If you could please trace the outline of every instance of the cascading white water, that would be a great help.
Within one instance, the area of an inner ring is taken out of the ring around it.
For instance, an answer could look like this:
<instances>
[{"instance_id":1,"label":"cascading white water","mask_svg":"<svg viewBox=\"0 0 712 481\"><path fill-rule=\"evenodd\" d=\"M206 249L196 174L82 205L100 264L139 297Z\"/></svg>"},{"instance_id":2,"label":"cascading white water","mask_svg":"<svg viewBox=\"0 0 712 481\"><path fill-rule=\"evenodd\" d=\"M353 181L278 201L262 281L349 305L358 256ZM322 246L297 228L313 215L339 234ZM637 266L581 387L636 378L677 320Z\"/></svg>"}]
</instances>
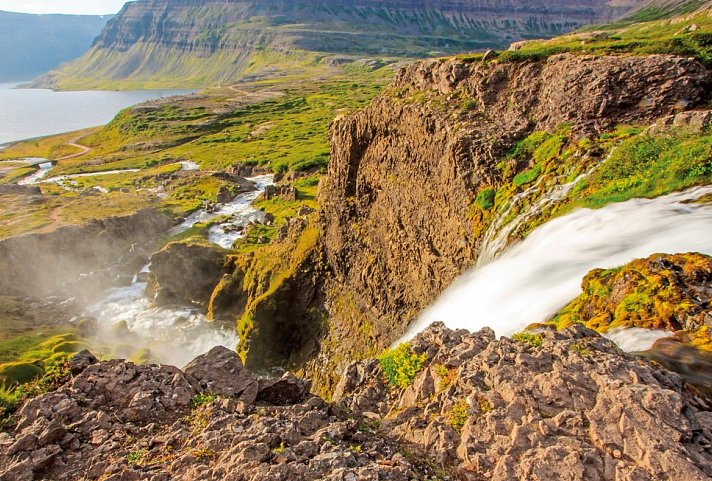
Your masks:
<instances>
[{"instance_id":1,"label":"cascading white water","mask_svg":"<svg viewBox=\"0 0 712 481\"><path fill-rule=\"evenodd\" d=\"M144 294L146 283L135 276L131 285L110 290L104 298L87 308L85 315L97 319L98 329L97 342L114 348L129 344L132 351L147 348L163 362L182 367L197 356L216 346L221 346L234 349L240 340L234 327L223 328L212 323L197 309L180 306L153 307ZM171 230L168 234L176 234L191 228L194 224L225 216L231 216L227 223L244 225L262 215L250 204L274 179L270 174L247 179L256 183L256 190L237 196L232 202L224 204L211 211L199 210L187 217L185 221ZM228 248L238 236L230 232L222 236L211 232L209 240ZM115 325L122 320L126 322L129 332L116 332ZM141 271L149 270L147 265Z\"/></svg>"},{"instance_id":2,"label":"cascading white water","mask_svg":"<svg viewBox=\"0 0 712 481\"><path fill-rule=\"evenodd\" d=\"M590 269L617 267L631 260L659 253L700 252L712 255L712 205L689 203L712 191L712 186L695 188L650 200L641 198L610 205L597 210L581 209L552 220L536 229L524 240L512 246L495 259L464 274L430 307L422 313L399 343L409 339L433 322L441 321L451 328L463 328L474 331L487 326L495 329L498 335L511 335L532 323L545 321L580 293L581 280ZM634 347L641 348L639 341Z\"/></svg>"}]
</instances>

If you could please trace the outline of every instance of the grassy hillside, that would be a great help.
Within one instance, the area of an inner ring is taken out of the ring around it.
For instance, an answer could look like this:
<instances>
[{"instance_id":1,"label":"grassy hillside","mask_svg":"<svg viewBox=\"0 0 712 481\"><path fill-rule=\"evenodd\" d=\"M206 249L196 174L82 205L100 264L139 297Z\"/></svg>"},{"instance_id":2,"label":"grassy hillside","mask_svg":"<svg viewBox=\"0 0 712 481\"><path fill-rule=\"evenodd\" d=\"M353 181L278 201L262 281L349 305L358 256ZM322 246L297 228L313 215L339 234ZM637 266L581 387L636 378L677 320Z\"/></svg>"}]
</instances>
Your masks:
<instances>
[{"instance_id":1,"label":"grassy hillside","mask_svg":"<svg viewBox=\"0 0 712 481\"><path fill-rule=\"evenodd\" d=\"M39 185L46 196L28 206L23 196L0 195L8 208L0 216L0 237L41 229L50 229L68 223L82 222L93 217L131 212L143 206L156 206L179 217L201 206L204 201L215 201L219 189L231 183L212 174L236 166L256 166L276 173L299 172L323 173L328 162L328 125L334 117L365 106L388 80L393 72L388 67L373 71L366 68L350 67L349 75L303 84L298 80L279 79L210 90L205 94L174 100L160 100L122 111L105 127L18 143L0 152L0 161L25 157L60 158L77 151L65 144L79 135L81 144L90 148L85 155L58 161L47 177L93 173L102 175L71 178L59 183L43 183ZM0 183L11 183L34 171L19 164L6 164L6 172ZM181 173L183 161L197 162L201 170Z\"/></svg>"}]
</instances>

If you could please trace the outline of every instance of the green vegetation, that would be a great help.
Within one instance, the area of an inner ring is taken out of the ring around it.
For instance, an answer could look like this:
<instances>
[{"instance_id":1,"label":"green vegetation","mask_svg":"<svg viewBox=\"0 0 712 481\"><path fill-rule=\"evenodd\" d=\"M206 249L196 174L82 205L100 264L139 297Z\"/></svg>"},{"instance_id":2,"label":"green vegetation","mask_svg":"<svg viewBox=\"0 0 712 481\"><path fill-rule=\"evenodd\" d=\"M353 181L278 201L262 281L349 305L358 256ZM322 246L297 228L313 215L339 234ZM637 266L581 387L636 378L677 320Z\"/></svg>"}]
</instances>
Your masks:
<instances>
[{"instance_id":1,"label":"green vegetation","mask_svg":"<svg viewBox=\"0 0 712 481\"><path fill-rule=\"evenodd\" d=\"M386 381L393 387L404 389L411 385L415 378L421 370L427 358L425 353L418 355L413 352L409 343L404 343L394 348L385 351L378 359Z\"/></svg>"},{"instance_id":2,"label":"green vegetation","mask_svg":"<svg viewBox=\"0 0 712 481\"><path fill-rule=\"evenodd\" d=\"M711 264L710 257L701 254L690 253L665 256L655 255L645 259L637 259L624 266L613 269L595 269L584 276L582 293L547 322L561 330L577 322L602 333L614 328L636 327L676 332L687 331L684 335L695 345L704 349L712 349L712 339L703 323L692 320L699 318L702 309L689 286L693 285L708 272ZM583 346L580 351L573 345L572 349L583 355Z\"/></svg>"},{"instance_id":3,"label":"green vegetation","mask_svg":"<svg viewBox=\"0 0 712 481\"><path fill-rule=\"evenodd\" d=\"M494 408L493 404L490 401L483 398L478 398L478 403L479 409L481 414L485 414L493 410Z\"/></svg>"},{"instance_id":4,"label":"green vegetation","mask_svg":"<svg viewBox=\"0 0 712 481\"><path fill-rule=\"evenodd\" d=\"M13 362L0 365L0 375L3 383L0 387L0 427L4 426L8 421L11 415L20 408L25 401L56 389L66 382L72 377L65 358L55 357L47 363L30 364L25 362Z\"/></svg>"},{"instance_id":5,"label":"green vegetation","mask_svg":"<svg viewBox=\"0 0 712 481\"><path fill-rule=\"evenodd\" d=\"M454 368L450 369L446 368L443 364L438 364L433 365L433 371L439 380L438 385L438 392L441 392L448 388L454 381L458 370Z\"/></svg>"},{"instance_id":6,"label":"green vegetation","mask_svg":"<svg viewBox=\"0 0 712 481\"><path fill-rule=\"evenodd\" d=\"M282 240L260 246L254 244L241 246L243 255L235 258L236 267L233 277L239 281L242 292L251 293L243 314L237 322L237 329L241 342L238 347L238 352L246 361L253 343L270 342L265 338L256 339L270 331L266 325L274 325L274 320L284 315L282 311L283 307L278 300L285 295L290 295L293 283L298 280L305 270L314 268L319 262L317 247L319 242L319 229L313 216L306 220L306 225L301 232L294 233ZM323 321L318 311L308 311L300 314L308 319L307 325L320 325ZM289 314L293 323L298 321L298 313L293 312ZM214 292L213 299L220 293ZM253 355L260 355L257 349Z\"/></svg>"},{"instance_id":7,"label":"green vegetation","mask_svg":"<svg viewBox=\"0 0 712 481\"><path fill-rule=\"evenodd\" d=\"M667 133L656 135L640 134L624 140L589 178L579 186L573 194L572 204L576 206L597 208L613 202L620 202L634 198L644 197L651 198L696 185L712 183L712 133L708 130L701 133L688 132L683 129L677 129Z\"/></svg>"},{"instance_id":8,"label":"green vegetation","mask_svg":"<svg viewBox=\"0 0 712 481\"><path fill-rule=\"evenodd\" d=\"M139 450L133 451L127 454L125 459L128 464L135 466L142 466L145 464L147 455L148 453L147 449L141 449Z\"/></svg>"},{"instance_id":9,"label":"green vegetation","mask_svg":"<svg viewBox=\"0 0 712 481\"><path fill-rule=\"evenodd\" d=\"M513 183L518 187L528 184L532 182L538 178L541 173L541 166L537 165L535 167L526 171L520 173L516 175L513 179Z\"/></svg>"},{"instance_id":10,"label":"green vegetation","mask_svg":"<svg viewBox=\"0 0 712 481\"><path fill-rule=\"evenodd\" d=\"M494 205L496 190L492 188L485 188L479 192L474 202L482 209L487 210L491 209Z\"/></svg>"},{"instance_id":11,"label":"green vegetation","mask_svg":"<svg viewBox=\"0 0 712 481\"><path fill-rule=\"evenodd\" d=\"M57 159L77 151L66 143L76 139L91 150L85 154L59 161L48 176L87 174L100 174L63 180L60 185L44 183L39 185L45 195L40 202L27 205L22 196L4 196L3 202L8 208L0 212L0 237L83 222L89 219L134 212L140 208L154 206L176 216L183 216L209 202L214 202L221 187L236 188L229 180L212 175L214 171L223 171L233 166L259 166L274 173L307 172L313 174L293 181L300 194L299 203L290 203L276 197L259 205L278 219L273 227L249 236L253 242L263 237L272 238L283 219L294 214L303 204L316 209L316 189L319 174L325 171L329 156L328 127L333 118L365 106L391 77L392 72L388 67L376 71L354 70L350 75L303 83L284 79L209 90L207 95L128 109L121 112L105 127L18 143L1 152L0 160L34 156ZM18 165L0 178L0 182L11 182L34 171ZM182 160L198 163L201 171L180 172ZM109 192L100 194L94 187ZM248 241L247 245L260 244Z\"/></svg>"},{"instance_id":12,"label":"green vegetation","mask_svg":"<svg viewBox=\"0 0 712 481\"><path fill-rule=\"evenodd\" d=\"M68 378L67 361L76 351L83 349L85 345L75 332L74 328L61 322L62 314L38 307L29 306L22 299L0 296L0 424L21 405L24 400L55 388Z\"/></svg>"},{"instance_id":13,"label":"green vegetation","mask_svg":"<svg viewBox=\"0 0 712 481\"><path fill-rule=\"evenodd\" d=\"M204 393L199 393L195 395L191 401L191 403L194 408L206 405L214 402L219 398L216 394L208 392L202 392Z\"/></svg>"},{"instance_id":14,"label":"green vegetation","mask_svg":"<svg viewBox=\"0 0 712 481\"><path fill-rule=\"evenodd\" d=\"M534 348L542 347L543 340L542 336L539 334L527 332L521 332L513 335L512 338L515 341L526 344Z\"/></svg>"},{"instance_id":15,"label":"green vegetation","mask_svg":"<svg viewBox=\"0 0 712 481\"><path fill-rule=\"evenodd\" d=\"M11 362L9 363L0 364L0 386L6 389L21 384L25 384L43 375L44 371L41 366L32 363L24 362Z\"/></svg>"},{"instance_id":16,"label":"green vegetation","mask_svg":"<svg viewBox=\"0 0 712 481\"><path fill-rule=\"evenodd\" d=\"M639 55L656 53L671 54L696 58L709 65L712 60L712 20L707 11L673 20L658 20L663 14L661 10L647 9L639 12L625 21L613 25L592 27L583 31L546 40L531 41L524 44L517 50L500 52L496 59L500 62L513 62L542 60L552 55L563 53L571 53L585 55L606 55L629 54Z\"/></svg>"},{"instance_id":17,"label":"green vegetation","mask_svg":"<svg viewBox=\"0 0 712 481\"><path fill-rule=\"evenodd\" d=\"M576 353L580 356L582 357L586 357L590 355L590 351L581 343L579 342L575 342L577 343L573 343L570 347L572 351Z\"/></svg>"},{"instance_id":18,"label":"green vegetation","mask_svg":"<svg viewBox=\"0 0 712 481\"><path fill-rule=\"evenodd\" d=\"M460 432L465 425L469 417L469 409L466 400L458 400L453 406L449 414L449 424L455 431Z\"/></svg>"}]
</instances>

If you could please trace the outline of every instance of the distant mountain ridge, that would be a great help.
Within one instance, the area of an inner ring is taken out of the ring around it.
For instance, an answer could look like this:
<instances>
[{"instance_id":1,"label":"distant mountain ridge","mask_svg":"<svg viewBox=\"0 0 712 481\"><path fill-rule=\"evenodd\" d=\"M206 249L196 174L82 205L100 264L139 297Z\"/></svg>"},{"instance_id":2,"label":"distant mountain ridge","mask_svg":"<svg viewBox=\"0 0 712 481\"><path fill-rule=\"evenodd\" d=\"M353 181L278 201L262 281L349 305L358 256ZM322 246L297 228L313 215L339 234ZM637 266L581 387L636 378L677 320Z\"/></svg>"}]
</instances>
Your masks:
<instances>
[{"instance_id":1,"label":"distant mountain ridge","mask_svg":"<svg viewBox=\"0 0 712 481\"><path fill-rule=\"evenodd\" d=\"M27 80L48 70L58 67L61 63L78 58L88 50L111 16L45 15L35 15L0 11L0 81Z\"/></svg>"},{"instance_id":2,"label":"distant mountain ridge","mask_svg":"<svg viewBox=\"0 0 712 481\"><path fill-rule=\"evenodd\" d=\"M554 36L589 24L614 20L642 4L644 0L505 0L500 2L492 0L236 0L142 0L127 4L115 19L109 22L88 53L81 59L41 79L38 83L62 88L146 86L197 86L234 81L241 76L259 74L265 71L297 69L318 64L329 56L371 56L420 57L489 48L501 48L516 40Z\"/></svg>"}]
</instances>

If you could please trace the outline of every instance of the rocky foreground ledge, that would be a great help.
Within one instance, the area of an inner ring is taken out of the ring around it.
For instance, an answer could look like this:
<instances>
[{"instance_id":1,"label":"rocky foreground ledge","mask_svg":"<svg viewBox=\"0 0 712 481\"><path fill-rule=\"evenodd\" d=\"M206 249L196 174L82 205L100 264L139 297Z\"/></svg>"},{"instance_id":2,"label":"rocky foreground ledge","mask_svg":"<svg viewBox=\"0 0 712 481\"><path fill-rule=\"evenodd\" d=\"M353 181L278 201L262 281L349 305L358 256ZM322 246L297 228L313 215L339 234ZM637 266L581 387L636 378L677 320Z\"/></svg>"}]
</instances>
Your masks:
<instances>
[{"instance_id":1,"label":"rocky foreground ledge","mask_svg":"<svg viewBox=\"0 0 712 481\"><path fill-rule=\"evenodd\" d=\"M236 354L218 347L193 361L182 371L170 366L138 365L122 361L99 362L86 351L71 361L76 377L58 390L30 401L20 411L11 432L0 434L0 481L100 479L104 481L223 480L247 481L268 480L516 480L708 480L712 475L712 405L678 376L643 359L623 353L611 342L578 324L564 331L497 341L489 329L475 334L434 325L411 342L412 355L424 361L413 383L405 389L388 387L377 359L356 363L347 369L330 404L308 393L308 383L286 374L280 378L259 378L244 368Z\"/></svg>"}]
</instances>

